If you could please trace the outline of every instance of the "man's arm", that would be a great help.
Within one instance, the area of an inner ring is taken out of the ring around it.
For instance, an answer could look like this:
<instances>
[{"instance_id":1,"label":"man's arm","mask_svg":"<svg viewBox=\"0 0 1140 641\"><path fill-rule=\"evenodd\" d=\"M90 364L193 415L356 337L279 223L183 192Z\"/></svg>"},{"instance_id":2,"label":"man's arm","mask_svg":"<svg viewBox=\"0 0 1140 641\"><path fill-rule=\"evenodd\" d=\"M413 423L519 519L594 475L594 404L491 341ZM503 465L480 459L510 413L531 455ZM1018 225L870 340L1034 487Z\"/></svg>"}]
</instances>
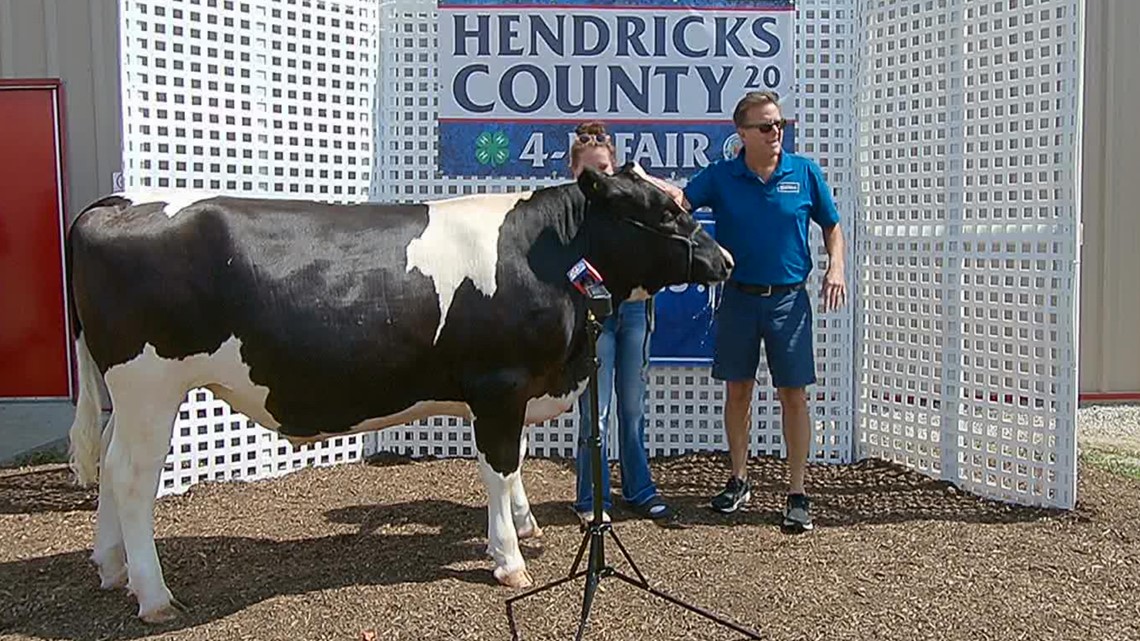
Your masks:
<instances>
[{"instance_id":1,"label":"man's arm","mask_svg":"<svg viewBox=\"0 0 1140 641\"><path fill-rule=\"evenodd\" d=\"M634 171L649 182L668 194L680 208L690 212L709 203L711 189L712 173L707 167L701 170L690 179L685 189L680 188L667 181L650 175L637 165ZM695 199L700 201L695 208L690 199L690 194L696 194Z\"/></svg>"},{"instance_id":2,"label":"man's arm","mask_svg":"<svg viewBox=\"0 0 1140 641\"><path fill-rule=\"evenodd\" d=\"M821 295L825 303L825 311L830 312L845 304L847 297L847 289L845 275L845 241L840 224L835 224L823 230L823 235L825 246L829 259L829 263L824 279L823 290Z\"/></svg>"},{"instance_id":3,"label":"man's arm","mask_svg":"<svg viewBox=\"0 0 1140 641\"><path fill-rule=\"evenodd\" d=\"M847 302L847 288L845 276L845 240L839 223L840 219L830 188L827 184L821 168L813 162L808 168L812 185L813 206L811 212L811 217L821 228L829 261L821 293L825 312L834 311Z\"/></svg>"}]
</instances>

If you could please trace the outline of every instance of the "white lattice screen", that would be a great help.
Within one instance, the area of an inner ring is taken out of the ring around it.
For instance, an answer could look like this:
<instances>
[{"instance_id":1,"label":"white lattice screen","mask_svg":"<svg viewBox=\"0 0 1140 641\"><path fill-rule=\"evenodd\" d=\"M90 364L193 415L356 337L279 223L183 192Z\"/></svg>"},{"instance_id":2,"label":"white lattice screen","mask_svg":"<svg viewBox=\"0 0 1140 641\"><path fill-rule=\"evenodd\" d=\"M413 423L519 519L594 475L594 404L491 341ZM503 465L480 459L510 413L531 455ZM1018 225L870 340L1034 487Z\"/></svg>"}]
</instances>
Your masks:
<instances>
[{"instance_id":1,"label":"white lattice screen","mask_svg":"<svg viewBox=\"0 0 1140 641\"><path fill-rule=\"evenodd\" d=\"M1073 0L800 0L796 12L797 147L821 164L836 195L848 241L848 277L853 296L847 309L815 317L819 385L811 389L817 461L842 462L869 456L891 459L985 495L1021 502L1071 506L1075 497L1076 324L1078 227L1076 178L1082 2ZM126 179L128 186L185 186L341 200L412 201L469 193L510 191L552 184L550 179L443 178L437 173L436 9L433 0L258 0L238 1L126 0L123 15ZM264 478L305 466L353 460L374 449L438 456L474 456L469 425L441 416L373 435L345 437L298 451L201 390L194 390L182 406L160 493L176 492L200 481ZM722 386L703 368L654 367L649 391L647 445L654 456L724 448ZM778 405L763 374L753 404L752 454L783 453ZM532 456L573 456L577 430L576 411L529 430ZM818 230L812 228L817 261L811 292L816 297L826 260Z\"/></svg>"},{"instance_id":2,"label":"white lattice screen","mask_svg":"<svg viewBox=\"0 0 1140 641\"><path fill-rule=\"evenodd\" d=\"M208 389L192 390L182 405L176 420L171 452L168 456L161 477L160 494L179 493L198 483L209 481L250 480L276 477L304 467L335 465L339 463L361 460L363 435L350 435L296 448L270 430L264 429L241 414L235 412L223 401L216 399Z\"/></svg>"},{"instance_id":3,"label":"white lattice screen","mask_svg":"<svg viewBox=\"0 0 1140 641\"><path fill-rule=\"evenodd\" d=\"M373 0L340 0L332 2L297 0L123 0L121 27L125 187L132 188L185 188L274 197L301 197L343 202L365 201L371 179L377 41L380 14ZM268 478L303 466L360 460L363 436L344 437L296 450L271 432L248 421L204 389L191 390L180 409L158 493L180 492L201 481Z\"/></svg>"},{"instance_id":4,"label":"white lattice screen","mask_svg":"<svg viewBox=\"0 0 1140 641\"><path fill-rule=\"evenodd\" d=\"M896 1L862 0L859 13L858 140L859 193L857 346L859 455L887 458L957 483L971 491L1018 502L1072 507L1075 500L1076 323L1078 228L1076 165L1079 126L1081 2L1077 0L1030 0L991 2L956 0Z\"/></svg>"}]
</instances>

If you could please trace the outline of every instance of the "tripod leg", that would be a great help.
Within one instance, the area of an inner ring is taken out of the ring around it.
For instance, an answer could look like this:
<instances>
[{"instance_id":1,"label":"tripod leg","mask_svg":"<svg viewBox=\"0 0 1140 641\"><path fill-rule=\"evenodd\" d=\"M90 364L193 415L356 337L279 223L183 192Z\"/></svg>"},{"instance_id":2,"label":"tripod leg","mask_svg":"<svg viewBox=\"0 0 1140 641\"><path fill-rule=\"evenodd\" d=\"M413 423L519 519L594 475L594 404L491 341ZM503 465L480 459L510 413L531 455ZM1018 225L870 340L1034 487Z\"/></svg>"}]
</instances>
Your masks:
<instances>
[{"instance_id":1,"label":"tripod leg","mask_svg":"<svg viewBox=\"0 0 1140 641\"><path fill-rule=\"evenodd\" d=\"M641 572L627 550L618 537L616 531L610 528L610 534L626 560L643 585L648 586L648 581Z\"/></svg>"},{"instance_id":2,"label":"tripod leg","mask_svg":"<svg viewBox=\"0 0 1140 641\"><path fill-rule=\"evenodd\" d=\"M617 578L667 601L722 625L742 634L749 639L760 641L762 637L758 634L703 608L690 604L668 594L648 586L643 577L641 582L619 572L615 571L610 574Z\"/></svg>"},{"instance_id":3,"label":"tripod leg","mask_svg":"<svg viewBox=\"0 0 1140 641\"><path fill-rule=\"evenodd\" d=\"M588 564L586 572L586 582L584 587L582 611L578 630L575 639L580 640L583 636L589 613L595 594L601 579L609 571L605 567L604 552L605 530L609 529L608 525L595 523L589 527L590 544Z\"/></svg>"},{"instance_id":4,"label":"tripod leg","mask_svg":"<svg viewBox=\"0 0 1140 641\"><path fill-rule=\"evenodd\" d=\"M600 581L600 572L590 569L586 574L586 582L583 597L582 609L578 628L575 637L575 641L580 641L583 637L586 625L588 620L590 609Z\"/></svg>"},{"instance_id":5,"label":"tripod leg","mask_svg":"<svg viewBox=\"0 0 1140 641\"><path fill-rule=\"evenodd\" d=\"M587 548L587 544L592 540L592 529L587 528L585 532L575 557L574 561L570 570L570 575L575 575L584 553Z\"/></svg>"}]
</instances>

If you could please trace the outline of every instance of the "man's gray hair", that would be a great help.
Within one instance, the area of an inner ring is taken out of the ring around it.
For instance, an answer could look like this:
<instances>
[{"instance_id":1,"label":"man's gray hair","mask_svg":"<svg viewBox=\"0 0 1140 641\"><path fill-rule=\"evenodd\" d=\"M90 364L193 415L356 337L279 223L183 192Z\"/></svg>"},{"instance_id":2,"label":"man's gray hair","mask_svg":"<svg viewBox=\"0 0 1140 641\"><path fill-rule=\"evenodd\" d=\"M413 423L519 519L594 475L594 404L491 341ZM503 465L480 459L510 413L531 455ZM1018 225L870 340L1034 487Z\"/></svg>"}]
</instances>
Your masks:
<instances>
[{"instance_id":1,"label":"man's gray hair","mask_svg":"<svg viewBox=\"0 0 1140 641\"><path fill-rule=\"evenodd\" d=\"M770 90L754 91L749 92L737 102L733 115L733 119L734 125L738 127L745 124L745 118L748 110L754 107L770 103L780 108L778 93Z\"/></svg>"}]
</instances>

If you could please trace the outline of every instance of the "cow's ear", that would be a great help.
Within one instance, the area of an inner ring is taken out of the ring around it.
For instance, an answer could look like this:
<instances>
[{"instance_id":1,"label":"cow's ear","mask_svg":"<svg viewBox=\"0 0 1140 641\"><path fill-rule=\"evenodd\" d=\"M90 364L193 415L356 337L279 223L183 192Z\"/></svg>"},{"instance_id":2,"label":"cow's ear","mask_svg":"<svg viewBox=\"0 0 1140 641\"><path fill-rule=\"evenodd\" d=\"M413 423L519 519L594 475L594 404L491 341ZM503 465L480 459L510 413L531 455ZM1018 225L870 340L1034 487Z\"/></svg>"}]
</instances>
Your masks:
<instances>
[{"instance_id":1,"label":"cow's ear","mask_svg":"<svg viewBox=\"0 0 1140 641\"><path fill-rule=\"evenodd\" d=\"M592 167L587 166L583 168L577 179L579 187L589 200L599 197L603 197L607 192L609 188L609 184L608 177L603 173Z\"/></svg>"}]
</instances>

